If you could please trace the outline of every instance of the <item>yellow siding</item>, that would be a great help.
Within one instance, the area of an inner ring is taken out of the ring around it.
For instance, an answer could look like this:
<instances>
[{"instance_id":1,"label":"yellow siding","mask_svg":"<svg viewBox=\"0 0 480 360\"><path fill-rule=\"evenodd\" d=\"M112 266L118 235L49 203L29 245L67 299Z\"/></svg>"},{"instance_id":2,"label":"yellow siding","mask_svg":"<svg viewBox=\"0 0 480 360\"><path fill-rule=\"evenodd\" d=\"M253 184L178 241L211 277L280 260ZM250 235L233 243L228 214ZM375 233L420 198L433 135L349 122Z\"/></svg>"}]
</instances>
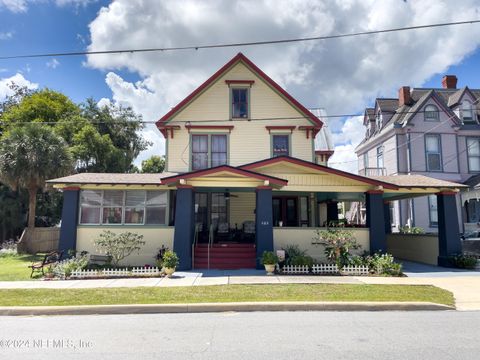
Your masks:
<instances>
[{"instance_id":1,"label":"yellow siding","mask_svg":"<svg viewBox=\"0 0 480 360\"><path fill-rule=\"evenodd\" d=\"M407 260L434 265L437 265L439 252L438 235L418 234L420 235L410 234L387 234L387 251L397 258Z\"/></svg>"},{"instance_id":2,"label":"yellow siding","mask_svg":"<svg viewBox=\"0 0 480 360\"><path fill-rule=\"evenodd\" d=\"M274 249L277 250L285 249L289 245L298 245L301 250L306 250L308 255L320 262L325 262L326 258L324 252L325 247L321 244L312 244L312 238L315 238L315 230L326 230L326 228L286 228L276 227L274 230ZM352 231L356 240L361 246L361 248L352 252L360 255L365 251L369 251L369 229L347 229Z\"/></svg>"},{"instance_id":3,"label":"yellow siding","mask_svg":"<svg viewBox=\"0 0 480 360\"><path fill-rule=\"evenodd\" d=\"M162 246L173 249L174 227L146 227L142 226L136 227L131 226L127 227L120 226L116 227L110 226L82 226L77 228L77 251L87 251L91 254L103 255L94 247L94 241L105 229L115 233L130 232L143 235L146 243L142 248L139 253L134 253L123 261L122 260L121 265L138 266L142 266L146 264L155 265L155 261L154 257Z\"/></svg>"},{"instance_id":4,"label":"yellow siding","mask_svg":"<svg viewBox=\"0 0 480 360\"><path fill-rule=\"evenodd\" d=\"M254 213L256 201L255 197L255 193L251 192L243 192L241 193L231 193L239 197L231 197L229 201L230 201L230 223L233 228L237 224L240 229L244 221L255 221L255 215Z\"/></svg>"},{"instance_id":5,"label":"yellow siding","mask_svg":"<svg viewBox=\"0 0 480 360\"><path fill-rule=\"evenodd\" d=\"M184 121L202 121L201 125L235 125L229 136L229 165L237 166L271 157L271 136L264 126L271 125L283 125L292 126L313 125L306 119L297 119L303 115L299 112L244 65L240 62L216 82L176 116L169 124L178 122L182 129L175 132L174 138L168 140L168 171L177 172L189 171L190 135L184 127ZM250 117L254 119L269 118L286 118L285 120L243 121L228 121L230 114L230 91L228 86L225 82L226 79L231 80L238 79L255 81L250 90ZM291 155L308 161L313 161L313 144L311 138L307 139L304 131L296 129L291 135ZM216 122L210 123L204 121L214 120ZM194 130L195 133L204 131ZM224 132L224 130L218 130L217 132ZM283 131L278 133L291 133Z\"/></svg>"}]
</instances>

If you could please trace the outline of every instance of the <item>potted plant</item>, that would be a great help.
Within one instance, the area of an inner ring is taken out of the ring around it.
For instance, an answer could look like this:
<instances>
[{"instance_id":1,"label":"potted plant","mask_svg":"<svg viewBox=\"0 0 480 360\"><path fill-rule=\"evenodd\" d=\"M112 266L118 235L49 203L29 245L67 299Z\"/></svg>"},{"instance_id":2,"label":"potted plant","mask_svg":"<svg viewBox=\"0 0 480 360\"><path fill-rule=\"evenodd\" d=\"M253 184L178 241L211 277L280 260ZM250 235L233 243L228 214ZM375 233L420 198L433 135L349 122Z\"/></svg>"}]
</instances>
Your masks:
<instances>
[{"instance_id":1,"label":"potted plant","mask_svg":"<svg viewBox=\"0 0 480 360\"><path fill-rule=\"evenodd\" d=\"M275 270L275 265L276 265L278 261L278 257L277 256L274 252L270 251L266 251L262 253L261 263L264 265L267 272L267 275L273 275L273 274Z\"/></svg>"},{"instance_id":2,"label":"potted plant","mask_svg":"<svg viewBox=\"0 0 480 360\"><path fill-rule=\"evenodd\" d=\"M163 257L166 251L168 251L167 247L166 249L162 244L162 246L158 251L154 258L155 258L155 262L159 270L162 270L163 266Z\"/></svg>"},{"instance_id":3,"label":"potted plant","mask_svg":"<svg viewBox=\"0 0 480 360\"><path fill-rule=\"evenodd\" d=\"M167 277L171 277L179 263L179 259L176 253L172 251L168 250L163 254L162 262L164 271L166 273Z\"/></svg>"}]
</instances>

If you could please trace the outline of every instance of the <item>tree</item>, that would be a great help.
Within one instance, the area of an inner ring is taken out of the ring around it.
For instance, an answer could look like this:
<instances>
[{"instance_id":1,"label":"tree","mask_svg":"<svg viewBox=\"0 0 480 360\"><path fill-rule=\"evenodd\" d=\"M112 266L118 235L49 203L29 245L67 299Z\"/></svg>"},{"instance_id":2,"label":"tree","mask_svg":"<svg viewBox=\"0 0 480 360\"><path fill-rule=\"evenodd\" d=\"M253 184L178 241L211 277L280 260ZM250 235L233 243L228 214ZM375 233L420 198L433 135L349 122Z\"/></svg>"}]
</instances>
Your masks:
<instances>
[{"instance_id":1,"label":"tree","mask_svg":"<svg viewBox=\"0 0 480 360\"><path fill-rule=\"evenodd\" d=\"M105 230L94 241L95 246L101 251L103 251L106 255L110 257L111 264L115 267L119 266L119 262L129 256L134 252L138 253L141 248L146 243L143 239L143 235L129 232L125 232L118 234Z\"/></svg>"},{"instance_id":2,"label":"tree","mask_svg":"<svg viewBox=\"0 0 480 360\"><path fill-rule=\"evenodd\" d=\"M142 161L141 166L141 172L144 173L161 173L164 171L165 165L165 157L163 156L154 155L149 158L145 160Z\"/></svg>"},{"instance_id":3,"label":"tree","mask_svg":"<svg viewBox=\"0 0 480 360\"><path fill-rule=\"evenodd\" d=\"M0 141L0 179L14 191L18 188L23 188L28 191L29 199L29 206L28 227L32 229L35 225L36 202L37 192L45 187L46 180L52 178L63 176L72 170L72 162L71 155L64 140L55 134L51 128L41 124L31 123L12 128L8 132L4 134Z\"/></svg>"}]
</instances>

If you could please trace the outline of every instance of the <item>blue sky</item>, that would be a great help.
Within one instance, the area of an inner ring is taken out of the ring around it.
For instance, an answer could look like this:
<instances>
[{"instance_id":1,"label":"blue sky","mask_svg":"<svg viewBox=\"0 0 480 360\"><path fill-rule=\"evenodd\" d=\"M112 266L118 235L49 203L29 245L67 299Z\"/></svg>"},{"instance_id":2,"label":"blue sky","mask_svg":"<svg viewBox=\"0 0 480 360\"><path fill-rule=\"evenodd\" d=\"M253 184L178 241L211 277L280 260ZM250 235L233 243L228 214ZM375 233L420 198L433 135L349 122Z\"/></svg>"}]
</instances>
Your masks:
<instances>
[{"instance_id":1,"label":"blue sky","mask_svg":"<svg viewBox=\"0 0 480 360\"><path fill-rule=\"evenodd\" d=\"M334 41L294 45L190 52L171 54L147 54L0 60L0 97L7 78L22 76L26 82L61 91L78 103L91 96L98 100L103 98L132 107L147 120L156 120L240 50L249 57L307 107L325 107L328 114L359 113L372 104L376 96L394 97L401 85L439 87L444 73L455 74L459 79L459 85L480 88L480 24L446 29L434 29ZM476 0L426 0L418 1L385 0L381 2L370 0L334 1L268 0L222 1L169 0L159 1L125 0L102 1L90 0L0 0L0 56L17 54L71 51L170 46L302 37L480 18L480 3ZM353 151L362 129L359 118L329 119L336 146L335 160L344 170L355 171L355 155ZM164 152L163 138L151 125L143 134L156 144L140 158ZM255 7L247 6L249 2L255 3Z\"/></svg>"}]
</instances>

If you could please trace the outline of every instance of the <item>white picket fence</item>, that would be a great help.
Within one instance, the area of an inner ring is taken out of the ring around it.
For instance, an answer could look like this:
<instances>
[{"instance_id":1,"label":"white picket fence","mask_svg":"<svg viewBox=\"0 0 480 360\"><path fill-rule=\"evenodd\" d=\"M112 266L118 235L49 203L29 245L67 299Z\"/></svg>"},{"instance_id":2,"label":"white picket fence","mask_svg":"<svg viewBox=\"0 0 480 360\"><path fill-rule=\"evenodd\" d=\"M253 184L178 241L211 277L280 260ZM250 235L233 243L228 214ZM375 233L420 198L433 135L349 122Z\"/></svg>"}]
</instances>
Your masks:
<instances>
[{"instance_id":1,"label":"white picket fence","mask_svg":"<svg viewBox=\"0 0 480 360\"><path fill-rule=\"evenodd\" d=\"M339 272L338 267L336 264L314 264L312 268L312 273L315 274L336 274Z\"/></svg>"},{"instance_id":2,"label":"white picket fence","mask_svg":"<svg viewBox=\"0 0 480 360\"><path fill-rule=\"evenodd\" d=\"M93 270L95 269L85 270L78 270L72 272L71 278L84 278L107 277L118 277L141 276L157 276L161 274L161 270L156 267L135 267L131 269L126 268L106 269Z\"/></svg>"},{"instance_id":3,"label":"white picket fence","mask_svg":"<svg viewBox=\"0 0 480 360\"><path fill-rule=\"evenodd\" d=\"M286 274L308 274L309 272L309 267L306 265L286 265L282 268L282 272Z\"/></svg>"},{"instance_id":4,"label":"white picket fence","mask_svg":"<svg viewBox=\"0 0 480 360\"><path fill-rule=\"evenodd\" d=\"M311 273L316 275L321 274L335 274L348 275L361 276L368 275L369 271L368 266L344 266L340 271L336 264L314 264L311 269ZM287 265L282 268L282 272L285 274L309 274L310 270L308 266L304 265Z\"/></svg>"},{"instance_id":5,"label":"white picket fence","mask_svg":"<svg viewBox=\"0 0 480 360\"><path fill-rule=\"evenodd\" d=\"M368 266L345 266L341 269L340 273L343 275L360 276L368 275L369 274L369 270Z\"/></svg>"}]
</instances>

